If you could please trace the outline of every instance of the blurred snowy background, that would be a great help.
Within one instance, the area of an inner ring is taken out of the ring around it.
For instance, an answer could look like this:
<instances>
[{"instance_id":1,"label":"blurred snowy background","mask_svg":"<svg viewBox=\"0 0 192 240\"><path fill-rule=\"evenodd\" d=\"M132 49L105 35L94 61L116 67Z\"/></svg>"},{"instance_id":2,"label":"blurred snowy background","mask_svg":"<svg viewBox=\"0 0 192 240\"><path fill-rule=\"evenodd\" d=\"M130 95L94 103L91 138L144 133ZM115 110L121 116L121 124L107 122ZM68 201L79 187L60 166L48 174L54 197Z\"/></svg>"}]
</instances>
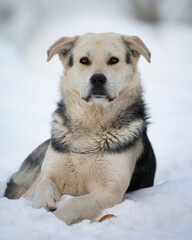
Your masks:
<instances>
[{"instance_id":1,"label":"blurred snowy background","mask_svg":"<svg viewBox=\"0 0 192 240\"><path fill-rule=\"evenodd\" d=\"M120 218L119 224L113 223L111 232L116 236L114 230L121 232L124 228L143 231L140 237L139 232L129 232L129 236L144 239L146 233L146 239L154 239L150 232L150 228L158 237L157 229L163 229L163 233L169 230L165 227L169 226L171 233L164 234L165 239L174 235L174 239L191 239L190 229L192 224L191 204L192 196L192 97L192 0L186 0L87 0L76 1L72 0L0 0L0 153L0 174L1 194L10 175L17 170L21 163L30 152L43 141L50 137L50 129L51 115L59 98L59 78L62 73L62 67L57 56L50 62L46 63L46 51L53 42L62 36L72 36L89 32L115 32L123 34L140 36L152 53L152 63L148 64L141 56L139 66L145 91L145 97L148 104L151 116L151 124L149 128L149 135L157 157L157 171L155 185L162 183L151 190L143 190L139 197L133 194L130 198L137 199L132 202L125 202L114 210L126 215L130 222ZM33 225L36 210L27 210L28 202L11 202L6 199L2 199L4 226L3 230L5 239L12 239L10 232L16 233L15 225L19 225L20 232L31 233L26 229L22 228L28 220L30 229ZM87 239L94 239L105 230L105 226L99 228L86 222L79 226L89 233L84 233ZM61 239L48 234L45 229L45 235L38 234L30 239L50 239ZM155 220L152 213L156 211L153 203L165 201L165 207L158 206L160 210L156 212L159 217ZM44 216L45 225L51 222L45 219L55 216L42 211L39 217ZM145 199L147 205L130 205L140 200ZM65 233L78 239L79 233L74 234L75 229L69 234L66 227ZM56 226L64 226L55 218L55 223L53 231L58 230ZM150 201L146 200L145 193L156 197ZM127 239L127 232L123 232L119 239ZM142 211L140 220L134 216ZM183 225L175 220L182 217ZM20 234L18 239L24 239L25 235ZM149 221L146 220L145 211L149 217ZM180 200L185 194L185 202ZM178 232L181 225L180 233L175 235L173 233ZM189 235L184 235L184 229ZM29 218L32 213L33 221ZM41 224L37 221L42 231ZM78 229L78 224L73 228ZM37 227L32 230L37 232ZM21 210L26 207L25 212ZM174 224L169 225L172 220ZM17 203L17 210L14 209ZM178 196L173 195L177 192ZM146 208L149 204L150 208Z\"/></svg>"}]
</instances>

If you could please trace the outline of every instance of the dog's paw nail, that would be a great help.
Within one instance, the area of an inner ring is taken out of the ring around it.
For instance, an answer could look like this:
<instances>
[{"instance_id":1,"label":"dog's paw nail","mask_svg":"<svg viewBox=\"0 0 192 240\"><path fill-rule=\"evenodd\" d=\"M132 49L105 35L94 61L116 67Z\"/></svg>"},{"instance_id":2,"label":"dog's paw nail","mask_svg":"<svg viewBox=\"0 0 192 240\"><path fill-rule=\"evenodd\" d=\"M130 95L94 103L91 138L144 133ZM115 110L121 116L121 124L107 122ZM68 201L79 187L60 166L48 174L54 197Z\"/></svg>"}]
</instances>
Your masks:
<instances>
[{"instance_id":1,"label":"dog's paw nail","mask_svg":"<svg viewBox=\"0 0 192 240\"><path fill-rule=\"evenodd\" d=\"M49 208L49 211L52 212L56 211L58 209L56 208L51 208L53 207Z\"/></svg>"},{"instance_id":2,"label":"dog's paw nail","mask_svg":"<svg viewBox=\"0 0 192 240\"><path fill-rule=\"evenodd\" d=\"M54 206L50 206L47 202L46 205L45 209L48 211L52 212L56 210L56 207Z\"/></svg>"}]
</instances>

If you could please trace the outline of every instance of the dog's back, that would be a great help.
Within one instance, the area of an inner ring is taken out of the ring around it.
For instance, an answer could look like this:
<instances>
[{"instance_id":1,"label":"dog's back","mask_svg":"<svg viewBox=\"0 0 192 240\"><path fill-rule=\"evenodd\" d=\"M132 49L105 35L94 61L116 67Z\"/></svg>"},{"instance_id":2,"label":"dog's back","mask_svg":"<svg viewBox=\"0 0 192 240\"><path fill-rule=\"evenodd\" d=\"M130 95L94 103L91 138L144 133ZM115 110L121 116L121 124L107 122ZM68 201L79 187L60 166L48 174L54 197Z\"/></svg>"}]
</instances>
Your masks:
<instances>
[{"instance_id":1,"label":"dog's back","mask_svg":"<svg viewBox=\"0 0 192 240\"><path fill-rule=\"evenodd\" d=\"M44 142L33 151L25 160L22 164L19 170L15 173L12 176L7 184L7 188L6 188L4 196L10 199L17 199L21 197L31 186L34 182L37 177L38 177L41 167L43 161L49 144L51 140L48 140Z\"/></svg>"}]
</instances>

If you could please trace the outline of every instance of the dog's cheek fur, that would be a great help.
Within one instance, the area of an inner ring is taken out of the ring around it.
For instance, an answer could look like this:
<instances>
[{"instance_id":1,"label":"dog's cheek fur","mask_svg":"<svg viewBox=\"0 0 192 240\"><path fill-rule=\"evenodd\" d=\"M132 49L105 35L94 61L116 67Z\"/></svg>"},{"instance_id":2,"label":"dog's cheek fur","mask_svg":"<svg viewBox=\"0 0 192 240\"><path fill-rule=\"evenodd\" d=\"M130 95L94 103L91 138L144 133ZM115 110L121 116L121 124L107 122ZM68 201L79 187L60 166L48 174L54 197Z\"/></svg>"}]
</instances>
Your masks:
<instances>
[{"instance_id":1,"label":"dog's cheek fur","mask_svg":"<svg viewBox=\"0 0 192 240\"><path fill-rule=\"evenodd\" d=\"M116 71L108 69L110 70L107 72L108 86L108 92L109 92L111 96L113 96L117 97L121 91L127 87L129 87L128 86L130 82L133 77L133 63L129 64L122 62L124 63L119 63L120 65Z\"/></svg>"},{"instance_id":2,"label":"dog's cheek fur","mask_svg":"<svg viewBox=\"0 0 192 240\"><path fill-rule=\"evenodd\" d=\"M85 97L88 95L90 88L90 79L93 73L91 69L90 68L84 69L83 68L80 64L75 64L72 66L67 68L66 73L66 77L65 82L66 80L68 83L68 88L62 89L65 90L66 89L71 90L69 89L77 91L79 94L80 98ZM73 62L78 60L74 60L74 56L73 58ZM65 77L62 77L63 79L63 81Z\"/></svg>"}]
</instances>

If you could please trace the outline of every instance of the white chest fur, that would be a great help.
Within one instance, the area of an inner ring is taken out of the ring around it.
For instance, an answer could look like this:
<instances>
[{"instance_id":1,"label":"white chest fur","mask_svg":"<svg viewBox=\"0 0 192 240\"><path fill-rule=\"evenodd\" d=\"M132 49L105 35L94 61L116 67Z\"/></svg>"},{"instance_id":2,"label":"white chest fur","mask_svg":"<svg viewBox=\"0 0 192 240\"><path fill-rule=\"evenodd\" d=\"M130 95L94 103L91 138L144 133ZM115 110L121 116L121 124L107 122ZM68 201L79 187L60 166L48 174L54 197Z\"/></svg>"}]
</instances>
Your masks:
<instances>
[{"instance_id":1,"label":"white chest fur","mask_svg":"<svg viewBox=\"0 0 192 240\"><path fill-rule=\"evenodd\" d=\"M135 166L136 161L142 150L142 146L139 142L127 152L116 154L91 154L59 153L54 151L50 145L46 155L46 157L42 167L42 178L50 177L56 184L61 194L79 195L83 195L89 193L93 191L99 187L113 187L113 183L116 187L118 185L122 194L126 191Z\"/></svg>"}]
</instances>

